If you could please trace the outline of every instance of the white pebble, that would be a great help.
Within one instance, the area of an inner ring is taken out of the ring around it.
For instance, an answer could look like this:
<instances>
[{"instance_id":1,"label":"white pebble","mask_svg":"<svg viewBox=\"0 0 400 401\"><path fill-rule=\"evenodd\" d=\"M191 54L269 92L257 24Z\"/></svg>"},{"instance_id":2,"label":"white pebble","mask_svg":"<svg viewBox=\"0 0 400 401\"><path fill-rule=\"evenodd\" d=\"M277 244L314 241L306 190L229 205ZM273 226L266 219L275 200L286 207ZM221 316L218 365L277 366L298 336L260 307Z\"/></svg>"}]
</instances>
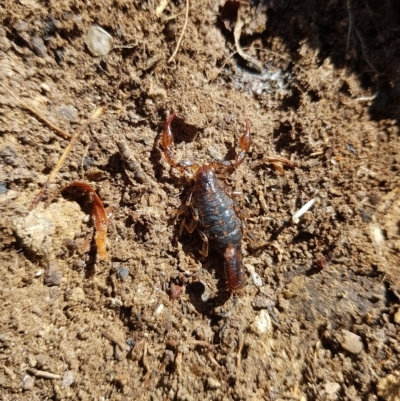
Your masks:
<instances>
[{"instance_id":1,"label":"white pebble","mask_svg":"<svg viewBox=\"0 0 400 401\"><path fill-rule=\"evenodd\" d=\"M62 381L62 386L64 387L68 387L72 385L75 381L75 372L69 370L64 373Z\"/></svg>"},{"instance_id":2,"label":"white pebble","mask_svg":"<svg viewBox=\"0 0 400 401\"><path fill-rule=\"evenodd\" d=\"M51 90L50 86L49 85L45 83L41 83L41 85L40 85L42 90L46 92L50 92Z\"/></svg>"},{"instance_id":3,"label":"white pebble","mask_svg":"<svg viewBox=\"0 0 400 401\"><path fill-rule=\"evenodd\" d=\"M253 281L254 285L257 287L262 287L263 283L261 278L258 273L254 272L252 273L251 274Z\"/></svg>"},{"instance_id":4,"label":"white pebble","mask_svg":"<svg viewBox=\"0 0 400 401\"><path fill-rule=\"evenodd\" d=\"M86 40L86 44L89 50L93 56L103 56L107 54L111 51L113 42L113 37L106 31L101 27L95 24L92 24L89 29Z\"/></svg>"},{"instance_id":5,"label":"white pebble","mask_svg":"<svg viewBox=\"0 0 400 401\"><path fill-rule=\"evenodd\" d=\"M35 378L29 375L25 375L22 380L22 386L23 390L27 391L28 390L32 390L34 386L35 380Z\"/></svg>"},{"instance_id":6,"label":"white pebble","mask_svg":"<svg viewBox=\"0 0 400 401\"><path fill-rule=\"evenodd\" d=\"M161 314L164 308L164 305L163 304L159 304L155 311L154 310L154 315L158 315Z\"/></svg>"},{"instance_id":7,"label":"white pebble","mask_svg":"<svg viewBox=\"0 0 400 401\"><path fill-rule=\"evenodd\" d=\"M253 331L259 334L267 334L271 332L272 330L272 324L271 319L268 312L265 310L261 310L254 321L251 326L253 329Z\"/></svg>"}]
</instances>

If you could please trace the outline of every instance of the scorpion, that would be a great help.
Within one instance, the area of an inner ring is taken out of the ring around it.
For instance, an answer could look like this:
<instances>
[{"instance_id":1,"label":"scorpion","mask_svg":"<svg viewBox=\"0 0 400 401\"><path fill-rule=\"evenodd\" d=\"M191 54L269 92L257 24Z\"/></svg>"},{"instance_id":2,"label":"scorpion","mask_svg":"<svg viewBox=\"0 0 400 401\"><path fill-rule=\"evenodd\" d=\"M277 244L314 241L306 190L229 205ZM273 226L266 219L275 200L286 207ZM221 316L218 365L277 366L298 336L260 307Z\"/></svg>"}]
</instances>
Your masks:
<instances>
[{"instance_id":1,"label":"scorpion","mask_svg":"<svg viewBox=\"0 0 400 401\"><path fill-rule=\"evenodd\" d=\"M245 132L239 139L240 152L236 154L234 160L216 160L211 163L203 165L187 160L178 161L174 158L173 147L174 139L171 129L171 124L176 115L175 111L165 122L162 137L161 143L166 159L170 165L181 170L190 169L194 174L194 185L185 205L186 209L190 208L193 219L189 224L183 219L180 232L185 228L190 234L197 228L203 243L200 253L204 256L208 256L209 246L223 255L223 265L228 290L234 293L239 293L243 290L247 283L246 275L244 271L241 249L241 242L244 234L257 244L255 237L248 231L245 214L237 205L233 197L239 193L231 192L225 183L219 180L215 170L235 168L242 164L251 145L250 124L244 115L245 125Z\"/></svg>"}]
</instances>

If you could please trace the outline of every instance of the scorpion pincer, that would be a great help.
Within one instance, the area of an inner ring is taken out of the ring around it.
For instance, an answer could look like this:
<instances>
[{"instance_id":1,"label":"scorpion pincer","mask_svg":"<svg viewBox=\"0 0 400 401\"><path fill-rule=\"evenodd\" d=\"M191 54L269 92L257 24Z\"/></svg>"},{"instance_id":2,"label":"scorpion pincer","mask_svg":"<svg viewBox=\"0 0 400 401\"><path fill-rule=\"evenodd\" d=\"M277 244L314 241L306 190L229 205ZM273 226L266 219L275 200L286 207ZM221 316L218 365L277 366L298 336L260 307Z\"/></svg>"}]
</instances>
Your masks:
<instances>
[{"instance_id":1,"label":"scorpion pincer","mask_svg":"<svg viewBox=\"0 0 400 401\"><path fill-rule=\"evenodd\" d=\"M190 169L194 175L194 186L185 207L190 208L193 219L188 225L184 219L181 226L181 232L184 228L190 233L197 229L203 241L201 253L207 257L209 246L216 250L223 255L225 276L228 289L233 292L238 293L246 286L246 277L243 266L242 255L240 248L243 235L248 236L252 241L257 242L253 235L248 231L244 213L238 207L225 183L221 182L216 175L216 171L224 170L237 167L243 162L251 144L249 121L244 116L245 124L245 132L241 137L239 142L240 150L236 155L234 160L219 160L203 165L187 160L176 161L172 149L174 139L171 129L171 124L177 113L173 113L165 122L161 144L166 158L170 165L181 170Z\"/></svg>"}]
</instances>

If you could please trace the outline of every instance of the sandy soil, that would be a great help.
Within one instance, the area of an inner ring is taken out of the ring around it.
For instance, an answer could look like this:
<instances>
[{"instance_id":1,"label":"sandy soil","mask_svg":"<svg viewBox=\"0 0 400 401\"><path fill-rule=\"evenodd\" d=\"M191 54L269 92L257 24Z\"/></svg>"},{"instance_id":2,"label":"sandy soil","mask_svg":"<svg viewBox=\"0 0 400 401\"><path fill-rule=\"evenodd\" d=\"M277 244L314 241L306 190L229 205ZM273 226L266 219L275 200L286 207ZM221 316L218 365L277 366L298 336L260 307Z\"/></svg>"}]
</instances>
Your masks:
<instances>
[{"instance_id":1,"label":"sandy soil","mask_svg":"<svg viewBox=\"0 0 400 401\"><path fill-rule=\"evenodd\" d=\"M400 151L398 118L400 105L400 8L397 2L347 1L252 1L191 1L183 39L175 56L170 61L185 23L185 1L163 1L3 1L0 7L0 121L0 303L0 400L386 400L400 400L399 332L400 262ZM249 283L241 296L234 296L225 291L221 257L212 251L207 259L199 254L202 244L198 233L180 235L178 209L191 192L191 178L168 164L159 145L163 123L173 110L179 113L173 124L176 156L205 163L234 154L239 136L244 132L243 115L250 121L253 143L245 163L224 177L230 187L243 193L237 200L249 216L248 226L263 246L257 247L244 239L242 249ZM75 179L90 183L113 212L108 233L109 260L100 260L94 247L90 196L75 191L57 195L57 190ZM8 90L62 129L72 134L101 104L107 111L82 133L45 199L30 211L31 204L68 142L24 107ZM96 22L113 37L112 49L104 56L94 56L85 44L90 26ZM282 156L296 163L293 168L273 166L267 157ZM296 224L292 220L293 214L313 198L317 202ZM134 163L125 163L117 145L123 140L129 146Z\"/></svg>"}]
</instances>

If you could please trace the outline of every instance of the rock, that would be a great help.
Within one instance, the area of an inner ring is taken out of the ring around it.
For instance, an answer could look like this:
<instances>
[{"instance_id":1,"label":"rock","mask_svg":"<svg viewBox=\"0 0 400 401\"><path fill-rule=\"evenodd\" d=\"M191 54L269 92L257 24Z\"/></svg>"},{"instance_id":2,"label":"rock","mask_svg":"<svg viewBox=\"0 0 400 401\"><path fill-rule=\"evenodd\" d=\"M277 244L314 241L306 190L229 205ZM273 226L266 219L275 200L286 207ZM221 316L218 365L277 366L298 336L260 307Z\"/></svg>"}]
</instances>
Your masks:
<instances>
[{"instance_id":1,"label":"rock","mask_svg":"<svg viewBox=\"0 0 400 401\"><path fill-rule=\"evenodd\" d=\"M251 274L253 282L256 287L262 287L263 283L261 278L258 273L255 272L251 273Z\"/></svg>"},{"instance_id":2,"label":"rock","mask_svg":"<svg viewBox=\"0 0 400 401\"><path fill-rule=\"evenodd\" d=\"M75 381L75 372L70 370L69 370L64 373L62 381L62 386L64 387L68 387L72 385Z\"/></svg>"},{"instance_id":3,"label":"rock","mask_svg":"<svg viewBox=\"0 0 400 401\"><path fill-rule=\"evenodd\" d=\"M394 321L395 323L400 325L400 307L395 314L394 317Z\"/></svg>"},{"instance_id":4,"label":"rock","mask_svg":"<svg viewBox=\"0 0 400 401\"><path fill-rule=\"evenodd\" d=\"M0 195L1 195L7 192L8 190L5 182L0 182Z\"/></svg>"},{"instance_id":5,"label":"rock","mask_svg":"<svg viewBox=\"0 0 400 401\"><path fill-rule=\"evenodd\" d=\"M85 299L85 294L83 289L79 287L75 287L77 288L73 288L67 295L67 300L71 302L75 302L79 303L84 301Z\"/></svg>"},{"instance_id":6,"label":"rock","mask_svg":"<svg viewBox=\"0 0 400 401\"><path fill-rule=\"evenodd\" d=\"M263 296L258 295L253 299L252 304L251 302L253 308L257 310L266 309L274 307L276 304L275 302L271 300L266 298Z\"/></svg>"},{"instance_id":7,"label":"rock","mask_svg":"<svg viewBox=\"0 0 400 401\"><path fill-rule=\"evenodd\" d=\"M68 105L62 105L58 107L57 107L56 111L58 117L63 119L67 121L71 121L74 122L78 121L78 111L74 106Z\"/></svg>"},{"instance_id":8,"label":"rock","mask_svg":"<svg viewBox=\"0 0 400 401\"><path fill-rule=\"evenodd\" d=\"M123 282L127 277L128 279L129 273L129 268L128 268L121 266L117 265L115 267L117 274L118 278L122 280Z\"/></svg>"},{"instance_id":9,"label":"rock","mask_svg":"<svg viewBox=\"0 0 400 401\"><path fill-rule=\"evenodd\" d=\"M113 37L106 31L101 27L96 24L92 24L89 29L86 40L86 44L90 52L94 56L103 56L109 53L112 48L113 41Z\"/></svg>"},{"instance_id":10,"label":"rock","mask_svg":"<svg viewBox=\"0 0 400 401\"><path fill-rule=\"evenodd\" d=\"M34 210L32 211L26 216L15 219L13 223L15 236L20 240L23 247L37 256L46 256L50 254L52 243L52 237L55 232L55 226L51 221L42 214Z\"/></svg>"},{"instance_id":11,"label":"rock","mask_svg":"<svg viewBox=\"0 0 400 401\"><path fill-rule=\"evenodd\" d=\"M361 337L347 330L342 330L342 336L340 340L339 338L339 341L343 349L353 354L359 354L364 348L363 342Z\"/></svg>"},{"instance_id":12,"label":"rock","mask_svg":"<svg viewBox=\"0 0 400 401\"><path fill-rule=\"evenodd\" d=\"M47 55L47 50L44 42L42 38L37 36L32 36L30 39L30 44L33 51L37 56L44 57Z\"/></svg>"},{"instance_id":13,"label":"rock","mask_svg":"<svg viewBox=\"0 0 400 401\"><path fill-rule=\"evenodd\" d=\"M272 324L271 319L269 313L265 310L261 310L252 324L251 327L255 333L260 334L267 334L272 331Z\"/></svg>"},{"instance_id":14,"label":"rock","mask_svg":"<svg viewBox=\"0 0 400 401\"><path fill-rule=\"evenodd\" d=\"M61 283L62 277L62 273L58 268L58 263L55 261L51 261L48 266L46 270L44 280L44 284L48 286L57 286Z\"/></svg>"},{"instance_id":15,"label":"rock","mask_svg":"<svg viewBox=\"0 0 400 401\"><path fill-rule=\"evenodd\" d=\"M340 384L338 383L332 382L328 382L324 384L325 393L328 395L333 395L337 393L338 393L341 388Z\"/></svg>"},{"instance_id":16,"label":"rock","mask_svg":"<svg viewBox=\"0 0 400 401\"><path fill-rule=\"evenodd\" d=\"M32 390L34 386L35 380L35 378L29 375L25 375L22 380L22 387L24 391Z\"/></svg>"},{"instance_id":17,"label":"rock","mask_svg":"<svg viewBox=\"0 0 400 401\"><path fill-rule=\"evenodd\" d=\"M215 379L211 377L210 376L207 380L207 387L212 390L213 390L217 389L221 387L221 383Z\"/></svg>"},{"instance_id":18,"label":"rock","mask_svg":"<svg viewBox=\"0 0 400 401\"><path fill-rule=\"evenodd\" d=\"M400 381L399 372L396 372L396 374L391 374L379 380L377 384L377 395L386 401L400 401Z\"/></svg>"}]
</instances>

